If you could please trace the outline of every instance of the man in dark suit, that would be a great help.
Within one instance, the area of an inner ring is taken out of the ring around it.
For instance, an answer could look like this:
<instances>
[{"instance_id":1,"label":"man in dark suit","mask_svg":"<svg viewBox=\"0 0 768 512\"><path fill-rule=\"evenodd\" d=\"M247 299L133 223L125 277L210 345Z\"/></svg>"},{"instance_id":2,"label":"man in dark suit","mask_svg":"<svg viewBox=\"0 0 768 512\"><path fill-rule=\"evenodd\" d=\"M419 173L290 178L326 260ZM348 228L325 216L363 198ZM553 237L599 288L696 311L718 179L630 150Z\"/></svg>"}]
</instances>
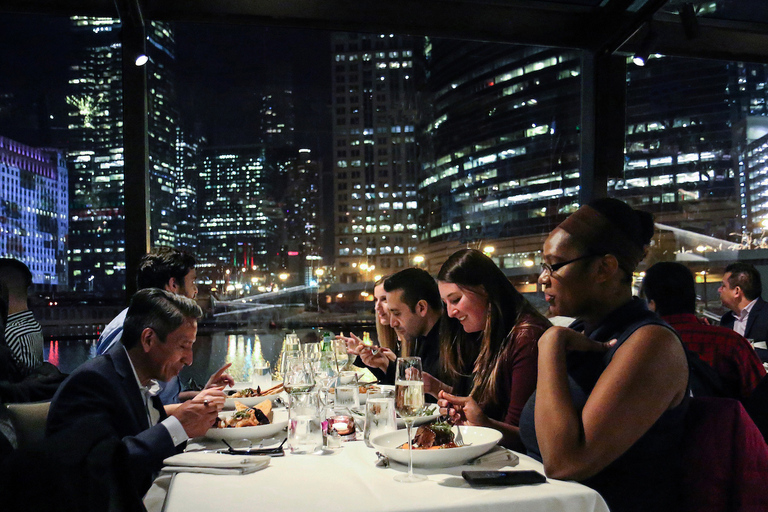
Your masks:
<instances>
[{"instance_id":1,"label":"man in dark suit","mask_svg":"<svg viewBox=\"0 0 768 512\"><path fill-rule=\"evenodd\" d=\"M184 366L192 363L192 348L197 332L197 321L203 313L193 300L159 289L142 289L133 296L126 318L122 340L107 353L83 364L64 382L53 398L47 422L47 435L61 431L83 416L107 423L117 432L128 452L129 468L136 490L142 495L149 489L154 473L160 469L164 459L179 452L188 438L203 435L212 424L224 404L225 396L221 387L208 388L176 408L171 416L167 416L161 402L154 394L158 386L156 380L167 381L176 376Z\"/></svg>"},{"instance_id":2,"label":"man in dark suit","mask_svg":"<svg viewBox=\"0 0 768 512\"><path fill-rule=\"evenodd\" d=\"M762 287L760 274L752 264L737 262L726 267L721 285L718 290L723 305L732 310L722 316L721 325L732 329L746 338L758 343L768 341L768 303L761 298ZM768 350L757 348L758 354L763 361L768 361Z\"/></svg>"}]
</instances>

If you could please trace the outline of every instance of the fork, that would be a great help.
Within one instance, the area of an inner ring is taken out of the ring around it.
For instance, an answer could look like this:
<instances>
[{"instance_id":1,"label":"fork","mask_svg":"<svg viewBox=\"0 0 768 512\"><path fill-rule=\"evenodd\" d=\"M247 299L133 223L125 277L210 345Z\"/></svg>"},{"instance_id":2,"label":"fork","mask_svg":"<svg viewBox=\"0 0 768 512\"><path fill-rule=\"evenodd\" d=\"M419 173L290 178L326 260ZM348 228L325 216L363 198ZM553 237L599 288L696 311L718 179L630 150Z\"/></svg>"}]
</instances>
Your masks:
<instances>
[{"instance_id":1,"label":"fork","mask_svg":"<svg viewBox=\"0 0 768 512\"><path fill-rule=\"evenodd\" d=\"M454 438L454 442L458 447L465 446L463 439L463 437L460 426L455 425L454 421L447 415L439 417L438 421L447 423L453 427L455 427L456 431ZM468 446L472 444L470 443L465 445Z\"/></svg>"}]
</instances>

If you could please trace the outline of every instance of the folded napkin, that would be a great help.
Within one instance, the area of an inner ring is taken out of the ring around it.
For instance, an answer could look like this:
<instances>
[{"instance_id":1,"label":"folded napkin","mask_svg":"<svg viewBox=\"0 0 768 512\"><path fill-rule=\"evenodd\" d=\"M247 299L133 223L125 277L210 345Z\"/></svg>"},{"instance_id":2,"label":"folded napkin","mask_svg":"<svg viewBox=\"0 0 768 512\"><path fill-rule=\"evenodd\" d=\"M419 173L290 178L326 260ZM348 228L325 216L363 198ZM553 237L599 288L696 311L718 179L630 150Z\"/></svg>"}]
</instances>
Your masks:
<instances>
[{"instance_id":1,"label":"folded napkin","mask_svg":"<svg viewBox=\"0 0 768 512\"><path fill-rule=\"evenodd\" d=\"M168 458L164 460L165 467L161 471L166 472L186 472L216 474L249 474L264 468L270 463L270 456L256 456L236 455L208 452L185 452Z\"/></svg>"},{"instance_id":2,"label":"folded napkin","mask_svg":"<svg viewBox=\"0 0 768 512\"><path fill-rule=\"evenodd\" d=\"M501 463L505 466L516 466L519 462L519 457L512 451L497 445L489 452L469 462L468 465L493 464L497 464Z\"/></svg>"}]
</instances>

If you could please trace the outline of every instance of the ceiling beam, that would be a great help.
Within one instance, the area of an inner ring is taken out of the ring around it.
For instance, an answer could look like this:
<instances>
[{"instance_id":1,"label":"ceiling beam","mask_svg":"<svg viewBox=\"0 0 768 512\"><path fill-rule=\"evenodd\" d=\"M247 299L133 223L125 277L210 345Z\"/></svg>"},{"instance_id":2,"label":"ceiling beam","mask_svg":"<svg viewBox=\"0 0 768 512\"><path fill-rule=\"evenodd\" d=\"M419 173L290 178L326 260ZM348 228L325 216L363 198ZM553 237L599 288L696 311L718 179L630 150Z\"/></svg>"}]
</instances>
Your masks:
<instances>
[{"instance_id":1,"label":"ceiling beam","mask_svg":"<svg viewBox=\"0 0 768 512\"><path fill-rule=\"evenodd\" d=\"M583 6L558 3L515 0L499 1L455 0L392 0L388 2L361 0L148 0L144 14L147 20L214 23L256 24L330 30L383 33L391 32L483 41L581 49L596 51L616 34L616 27L625 27L637 22L635 13L620 10L627 3L617 0L607 3L603 11ZM700 36L693 40L686 39L678 15L657 12L653 18L654 30L659 34L657 52L682 57L768 62L768 25L759 23L735 22L699 17ZM117 16L113 0L3 0L0 12L33 13L54 15ZM637 32L619 48L621 52L632 53L641 45ZM650 0L649 8L654 8L659 0Z\"/></svg>"},{"instance_id":2,"label":"ceiling beam","mask_svg":"<svg viewBox=\"0 0 768 512\"><path fill-rule=\"evenodd\" d=\"M657 36L655 45L651 48L651 52L671 56L736 61L768 63L768 28L765 24L746 22L739 22L698 17L699 35L694 39L687 39L679 16L666 13L657 13L652 21L653 29ZM638 32L620 48L619 52L633 54L640 49L645 32Z\"/></svg>"}]
</instances>

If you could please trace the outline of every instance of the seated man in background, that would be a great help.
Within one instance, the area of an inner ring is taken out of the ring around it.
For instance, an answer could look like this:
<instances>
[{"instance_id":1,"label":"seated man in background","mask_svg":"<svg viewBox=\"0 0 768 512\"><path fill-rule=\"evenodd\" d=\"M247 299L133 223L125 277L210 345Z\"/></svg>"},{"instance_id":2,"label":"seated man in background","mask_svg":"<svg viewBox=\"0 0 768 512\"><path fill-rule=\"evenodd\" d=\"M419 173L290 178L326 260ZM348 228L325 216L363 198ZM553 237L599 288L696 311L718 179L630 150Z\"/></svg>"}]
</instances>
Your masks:
<instances>
[{"instance_id":1,"label":"seated man in background","mask_svg":"<svg viewBox=\"0 0 768 512\"><path fill-rule=\"evenodd\" d=\"M20 261L10 258L0 258L0 281L3 281L8 290L8 316L5 328L5 341L13 356L15 380L20 380L29 375L41 367L43 360L43 341L42 328L28 307L28 290L32 283L32 274L27 266Z\"/></svg>"},{"instance_id":2,"label":"seated man in background","mask_svg":"<svg viewBox=\"0 0 768 512\"><path fill-rule=\"evenodd\" d=\"M149 488L155 472L160 470L164 459L182 450L184 442L189 438L203 435L211 425L224 405L225 395L221 387L209 388L199 393L195 398L179 405L169 417L155 394L158 380L168 381L177 376L183 366L192 364L193 356L192 348L197 332L197 322L203 311L190 299L159 289L151 288L138 291L132 298L125 321L121 343L107 353L85 362L67 378L53 398L48 416L46 432L49 436L65 429L79 419L86 417L111 425L127 449L133 486L143 495Z\"/></svg>"},{"instance_id":3,"label":"seated man in background","mask_svg":"<svg viewBox=\"0 0 768 512\"><path fill-rule=\"evenodd\" d=\"M768 340L768 303L761 298L762 288L760 273L752 264L737 262L727 266L724 272L722 283L718 290L723 305L731 310L722 316L721 325L731 329L748 339L761 344L760 348L755 347L759 357L764 361L768 361L768 350L764 343Z\"/></svg>"},{"instance_id":4,"label":"seated man in background","mask_svg":"<svg viewBox=\"0 0 768 512\"><path fill-rule=\"evenodd\" d=\"M729 397L744 400L750 396L758 384L766 376L766 371L754 350L746 339L729 328L707 324L695 317L695 305L696 299L694 278L690 270L682 264L674 262L661 262L655 264L646 271L641 292L648 301L649 308L658 314L678 332L687 349L695 353L705 362L714 368L722 380L724 391Z\"/></svg>"},{"instance_id":5,"label":"seated man in background","mask_svg":"<svg viewBox=\"0 0 768 512\"><path fill-rule=\"evenodd\" d=\"M403 340L400 354L396 354L387 348L380 348L375 354L371 347L361 345L356 348L362 360L367 366L377 369L382 373L376 375L385 383L394 385L397 357L417 356L422 358L423 371L432 375L438 375L440 371L439 358L440 345L439 338L439 329L442 312L442 304L437 283L426 270L415 268L407 268L391 276L384 281L384 288L390 316L390 325L395 331L399 339ZM435 401L430 396L428 400Z\"/></svg>"}]
</instances>

